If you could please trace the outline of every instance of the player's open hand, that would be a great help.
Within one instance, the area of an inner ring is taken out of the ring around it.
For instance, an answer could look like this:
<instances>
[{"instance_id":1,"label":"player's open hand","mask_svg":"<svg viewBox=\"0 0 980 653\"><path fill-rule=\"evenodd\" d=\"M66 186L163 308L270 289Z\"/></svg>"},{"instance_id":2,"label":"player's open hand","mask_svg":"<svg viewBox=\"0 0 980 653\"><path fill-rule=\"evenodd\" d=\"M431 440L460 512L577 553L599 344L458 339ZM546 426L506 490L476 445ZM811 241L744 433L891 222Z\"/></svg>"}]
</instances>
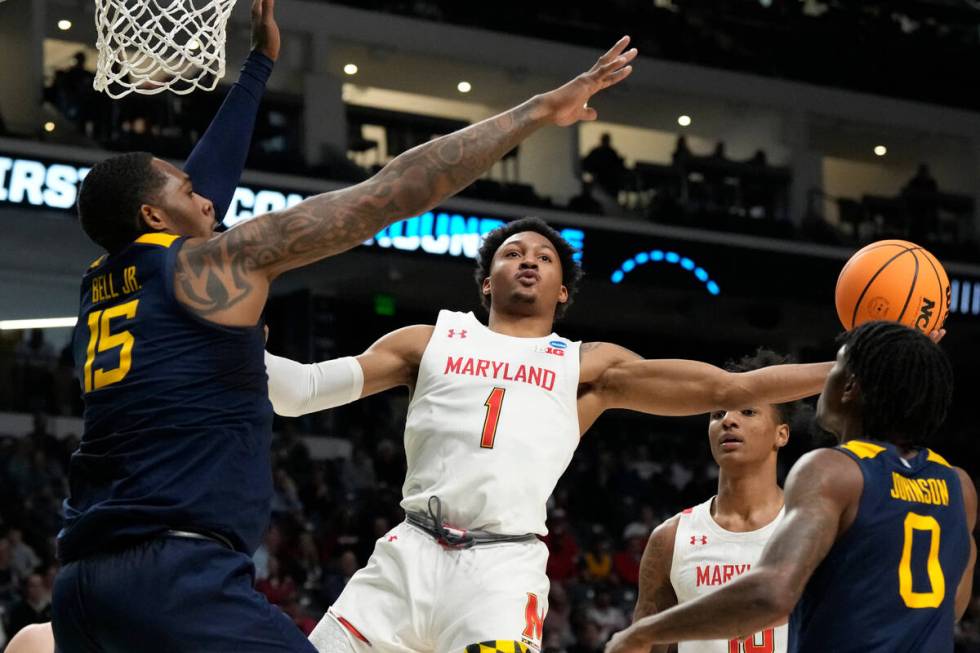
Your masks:
<instances>
[{"instance_id":1,"label":"player's open hand","mask_svg":"<svg viewBox=\"0 0 980 653\"><path fill-rule=\"evenodd\" d=\"M260 52L274 61L278 59L280 48L280 31L274 15L275 0L252 0L251 9L251 27L252 31L251 40L252 49Z\"/></svg>"},{"instance_id":2,"label":"player's open hand","mask_svg":"<svg viewBox=\"0 0 980 653\"><path fill-rule=\"evenodd\" d=\"M636 57L638 52L635 48L626 50L630 40L630 36L623 36L610 50L600 57L593 67L559 88L544 94L540 98L552 122L559 126L568 126L580 121L591 121L597 118L596 110L588 106L589 99L598 92L616 84L627 78L632 71L631 61Z\"/></svg>"}]
</instances>

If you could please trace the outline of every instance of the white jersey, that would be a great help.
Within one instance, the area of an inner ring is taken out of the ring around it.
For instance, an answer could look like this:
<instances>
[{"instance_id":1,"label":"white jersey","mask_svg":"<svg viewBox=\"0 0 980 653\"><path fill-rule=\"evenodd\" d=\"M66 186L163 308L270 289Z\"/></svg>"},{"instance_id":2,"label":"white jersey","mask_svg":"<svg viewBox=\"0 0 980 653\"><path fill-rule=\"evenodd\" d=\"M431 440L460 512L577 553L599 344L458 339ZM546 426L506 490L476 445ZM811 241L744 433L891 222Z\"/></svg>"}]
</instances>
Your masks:
<instances>
[{"instance_id":1,"label":"white jersey","mask_svg":"<svg viewBox=\"0 0 980 653\"><path fill-rule=\"evenodd\" d=\"M429 498L436 495L441 501L444 521L452 527L471 530L480 529L503 534L546 533L546 503L580 440L577 405L580 344L553 334L538 338L519 338L493 332L471 314L445 311L441 311L421 361L415 388L408 410L405 434L407 472L401 505L406 511L427 513Z\"/></svg>"},{"instance_id":2,"label":"white jersey","mask_svg":"<svg viewBox=\"0 0 980 653\"><path fill-rule=\"evenodd\" d=\"M679 604L712 592L748 571L758 560L767 542L784 517L783 508L772 522L760 529L749 532L731 532L720 527L711 516L712 499L680 513L675 539L670 578ZM785 653L787 649L787 626L783 625L773 629L768 629L742 641L728 641L722 640L681 642L678 646L679 653Z\"/></svg>"}]
</instances>

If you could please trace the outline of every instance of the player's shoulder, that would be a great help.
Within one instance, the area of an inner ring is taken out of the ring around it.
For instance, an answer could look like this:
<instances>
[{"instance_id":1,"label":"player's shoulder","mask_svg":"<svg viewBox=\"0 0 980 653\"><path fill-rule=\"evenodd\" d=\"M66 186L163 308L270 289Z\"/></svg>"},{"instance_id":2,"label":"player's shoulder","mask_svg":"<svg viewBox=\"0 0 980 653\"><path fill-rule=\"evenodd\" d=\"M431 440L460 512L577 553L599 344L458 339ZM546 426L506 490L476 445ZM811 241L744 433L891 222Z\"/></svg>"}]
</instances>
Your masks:
<instances>
[{"instance_id":1,"label":"player's shoulder","mask_svg":"<svg viewBox=\"0 0 980 653\"><path fill-rule=\"evenodd\" d=\"M664 521L653 530L648 539L646 547L643 555L647 558L654 557L665 562L669 563L673 555L674 544L681 519L681 514L679 513Z\"/></svg>"},{"instance_id":2,"label":"player's shoulder","mask_svg":"<svg viewBox=\"0 0 980 653\"><path fill-rule=\"evenodd\" d=\"M863 474L857 460L840 447L824 447L806 453L794 464L787 479L786 488L787 494L802 490L806 492L817 490L840 496L860 494L863 484Z\"/></svg>"}]
</instances>

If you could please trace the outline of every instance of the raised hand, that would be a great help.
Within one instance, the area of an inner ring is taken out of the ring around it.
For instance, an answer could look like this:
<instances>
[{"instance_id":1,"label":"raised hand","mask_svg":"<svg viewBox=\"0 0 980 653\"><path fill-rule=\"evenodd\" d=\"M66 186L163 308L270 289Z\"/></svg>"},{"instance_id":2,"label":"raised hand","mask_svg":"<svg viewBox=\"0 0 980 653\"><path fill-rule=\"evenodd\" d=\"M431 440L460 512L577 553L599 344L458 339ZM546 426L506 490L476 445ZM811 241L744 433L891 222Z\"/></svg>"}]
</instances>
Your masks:
<instances>
[{"instance_id":1,"label":"raised hand","mask_svg":"<svg viewBox=\"0 0 980 653\"><path fill-rule=\"evenodd\" d=\"M267 56L273 61L277 60L280 49L280 32L274 14L275 0L252 0L251 9L251 48L258 51Z\"/></svg>"},{"instance_id":2,"label":"raised hand","mask_svg":"<svg viewBox=\"0 0 980 653\"><path fill-rule=\"evenodd\" d=\"M623 36L610 50L600 57L590 70L579 75L561 87L538 97L547 110L551 121L558 126L568 126L580 121L589 121L596 120L597 114L595 110L587 105L589 100L597 92L621 82L632 73L631 61L637 56L638 52L636 48L625 50L630 41L630 36Z\"/></svg>"}]
</instances>

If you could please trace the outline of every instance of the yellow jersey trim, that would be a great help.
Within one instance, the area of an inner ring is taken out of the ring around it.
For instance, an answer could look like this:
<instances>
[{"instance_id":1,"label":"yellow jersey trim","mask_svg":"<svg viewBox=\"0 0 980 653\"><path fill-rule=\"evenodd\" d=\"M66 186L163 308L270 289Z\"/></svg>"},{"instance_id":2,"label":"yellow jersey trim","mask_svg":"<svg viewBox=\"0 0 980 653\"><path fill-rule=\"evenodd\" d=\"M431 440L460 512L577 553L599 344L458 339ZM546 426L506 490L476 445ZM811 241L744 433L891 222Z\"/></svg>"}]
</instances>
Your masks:
<instances>
[{"instance_id":1,"label":"yellow jersey trim","mask_svg":"<svg viewBox=\"0 0 980 653\"><path fill-rule=\"evenodd\" d=\"M841 445L841 448L845 449L862 459L873 459L887 448L866 442L854 440Z\"/></svg>"},{"instance_id":2,"label":"yellow jersey trim","mask_svg":"<svg viewBox=\"0 0 980 653\"><path fill-rule=\"evenodd\" d=\"M95 268L99 266L106 259L107 255L104 254L95 260L89 265L88 269L90 270Z\"/></svg>"},{"instance_id":3,"label":"yellow jersey trim","mask_svg":"<svg viewBox=\"0 0 980 653\"><path fill-rule=\"evenodd\" d=\"M155 232L142 235L135 240L136 243L159 245L168 249L180 236L172 234Z\"/></svg>"},{"instance_id":4,"label":"yellow jersey trim","mask_svg":"<svg viewBox=\"0 0 980 653\"><path fill-rule=\"evenodd\" d=\"M951 468L952 466L949 462L940 455L930 449L927 449L928 453L927 459L929 462L933 462Z\"/></svg>"}]
</instances>

